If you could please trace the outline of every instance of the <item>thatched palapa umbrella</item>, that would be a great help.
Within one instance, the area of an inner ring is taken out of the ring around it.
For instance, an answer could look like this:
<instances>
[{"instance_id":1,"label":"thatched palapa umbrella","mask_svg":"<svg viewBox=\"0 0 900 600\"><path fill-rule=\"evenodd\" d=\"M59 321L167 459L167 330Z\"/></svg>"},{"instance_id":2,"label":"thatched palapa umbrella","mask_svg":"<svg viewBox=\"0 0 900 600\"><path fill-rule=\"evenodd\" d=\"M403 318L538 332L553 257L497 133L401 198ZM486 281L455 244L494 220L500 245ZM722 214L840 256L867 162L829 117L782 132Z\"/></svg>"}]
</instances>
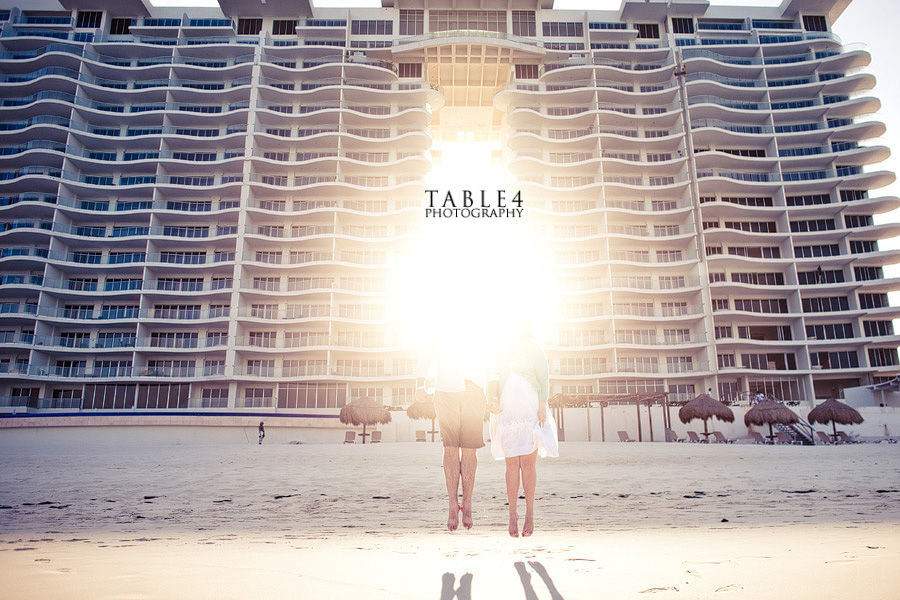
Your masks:
<instances>
[{"instance_id":1,"label":"thatched palapa umbrella","mask_svg":"<svg viewBox=\"0 0 900 600\"><path fill-rule=\"evenodd\" d=\"M356 426L362 425L363 429L362 437L365 445L366 431L366 426L370 425L383 424L391 422L391 415L385 406L379 403L376 399L369 397L365 397L353 401L341 408L339 419L341 423Z\"/></svg>"},{"instance_id":2,"label":"thatched palapa umbrella","mask_svg":"<svg viewBox=\"0 0 900 600\"><path fill-rule=\"evenodd\" d=\"M798 423L800 419L795 413L781 403L770 397L768 397L751 408L744 416L744 421L746 426L755 425L769 425L770 438L774 437L772 430L772 424L791 424Z\"/></svg>"},{"instance_id":3,"label":"thatched palapa umbrella","mask_svg":"<svg viewBox=\"0 0 900 600\"><path fill-rule=\"evenodd\" d=\"M854 408L833 398L829 398L828 400L812 409L808 415L808 419L811 424L819 423L823 425L830 421L833 427L833 439L837 439L836 426L836 422L843 425L856 424L862 424L863 418L859 412Z\"/></svg>"},{"instance_id":4,"label":"thatched palapa umbrella","mask_svg":"<svg viewBox=\"0 0 900 600\"><path fill-rule=\"evenodd\" d=\"M434 436L436 432L435 427L435 420L437 417L435 407L433 401L418 401L411 404L406 411L409 418L414 420L423 419L431 419L431 429L430 433L432 438L432 443L434 440Z\"/></svg>"},{"instance_id":5,"label":"thatched palapa umbrella","mask_svg":"<svg viewBox=\"0 0 900 600\"><path fill-rule=\"evenodd\" d=\"M702 419L704 423L704 436L708 438L709 433L708 428L708 419L715 418L725 422L734 422L734 415L731 409L718 400L712 398L711 393L707 392L699 395L681 407L678 414L681 421L685 424L695 419Z\"/></svg>"}]
</instances>

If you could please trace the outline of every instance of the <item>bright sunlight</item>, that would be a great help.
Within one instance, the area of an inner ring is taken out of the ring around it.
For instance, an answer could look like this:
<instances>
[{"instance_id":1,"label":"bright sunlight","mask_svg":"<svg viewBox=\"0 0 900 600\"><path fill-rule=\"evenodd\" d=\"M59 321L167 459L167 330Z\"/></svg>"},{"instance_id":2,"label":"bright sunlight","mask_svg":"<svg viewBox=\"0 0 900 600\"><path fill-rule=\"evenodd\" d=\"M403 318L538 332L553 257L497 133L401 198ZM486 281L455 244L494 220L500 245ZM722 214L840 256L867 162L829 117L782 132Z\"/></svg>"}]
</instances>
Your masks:
<instances>
[{"instance_id":1,"label":"bright sunlight","mask_svg":"<svg viewBox=\"0 0 900 600\"><path fill-rule=\"evenodd\" d=\"M522 318L527 318L538 335L552 317L553 287L547 272L548 259L541 256L542 245L522 218L456 218L427 218L420 238L397 268L393 289L402 290L399 307L402 312L401 320L417 344L432 340L465 339L466 343L487 349L506 335L507 329ZM463 142L443 144L441 166L434 170L428 182L428 189L441 190L435 197L435 206L440 206L449 190L460 207L463 189L472 190L477 200L480 190L487 190L495 201L497 190L508 189L502 170L491 167L491 145L487 143ZM524 198L523 206L527 214L528 199ZM515 192L510 188L506 196L511 197Z\"/></svg>"}]
</instances>

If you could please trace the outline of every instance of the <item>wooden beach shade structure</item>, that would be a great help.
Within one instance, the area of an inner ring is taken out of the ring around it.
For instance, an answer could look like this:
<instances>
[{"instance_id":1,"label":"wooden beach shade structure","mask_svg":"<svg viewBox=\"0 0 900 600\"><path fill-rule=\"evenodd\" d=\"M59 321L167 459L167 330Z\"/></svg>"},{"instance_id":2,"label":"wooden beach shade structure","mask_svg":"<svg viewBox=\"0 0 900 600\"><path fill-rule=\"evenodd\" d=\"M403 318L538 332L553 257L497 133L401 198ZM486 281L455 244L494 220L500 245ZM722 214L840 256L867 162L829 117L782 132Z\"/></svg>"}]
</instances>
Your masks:
<instances>
[{"instance_id":1,"label":"wooden beach shade structure","mask_svg":"<svg viewBox=\"0 0 900 600\"><path fill-rule=\"evenodd\" d=\"M769 439L775 438L771 428L773 424L781 424L788 425L800 422L799 417L791 410L781 403L769 396L752 407L744 416L744 421L746 426L755 425L769 425Z\"/></svg>"},{"instance_id":2,"label":"wooden beach shade structure","mask_svg":"<svg viewBox=\"0 0 900 600\"><path fill-rule=\"evenodd\" d=\"M414 420L425 419L431 419L431 441L434 442L434 436L437 432L435 429L435 420L437 417L436 410L433 401L414 402L408 407L406 411L409 418Z\"/></svg>"},{"instance_id":3,"label":"wooden beach shade structure","mask_svg":"<svg viewBox=\"0 0 900 600\"><path fill-rule=\"evenodd\" d=\"M670 421L668 411L667 392L645 392L647 393L615 394L601 394L589 393L574 395L570 395L558 393L549 398L549 407L554 410L554 417L557 423L559 441L565 441L565 428L564 409L582 407L586 409L587 436L591 442L591 430L590 407L599 405L601 421L601 440L605 442L605 415L604 410L612 404L634 404L636 409L638 441L643 441L641 406L646 404L648 411L650 441L653 441L653 433L652 412L650 408L653 404L660 404L663 408L663 415L664 427L670 427Z\"/></svg>"},{"instance_id":4,"label":"wooden beach shade structure","mask_svg":"<svg viewBox=\"0 0 900 600\"><path fill-rule=\"evenodd\" d=\"M732 423L735 419L733 411L727 406L720 401L713 398L709 392L706 392L697 396L680 408L678 415L682 423L686 424L695 419L699 419L703 420L704 426L704 430L703 434L707 441L710 434L708 428L708 421L711 417L722 421Z\"/></svg>"},{"instance_id":5,"label":"wooden beach shade structure","mask_svg":"<svg viewBox=\"0 0 900 600\"><path fill-rule=\"evenodd\" d=\"M813 408L808 415L808 419L811 424L819 423L824 425L831 421L833 428L833 440L837 439L836 422L843 425L860 424L863 422L863 417L856 409L834 398L830 398L823 403Z\"/></svg>"},{"instance_id":6,"label":"wooden beach shade structure","mask_svg":"<svg viewBox=\"0 0 900 600\"><path fill-rule=\"evenodd\" d=\"M367 436L366 427L381 424L385 424L392 421L391 415L387 408L375 399L367 396L353 401L341 408L339 419L341 423L356 426L363 426L363 432L361 435L364 445Z\"/></svg>"}]
</instances>

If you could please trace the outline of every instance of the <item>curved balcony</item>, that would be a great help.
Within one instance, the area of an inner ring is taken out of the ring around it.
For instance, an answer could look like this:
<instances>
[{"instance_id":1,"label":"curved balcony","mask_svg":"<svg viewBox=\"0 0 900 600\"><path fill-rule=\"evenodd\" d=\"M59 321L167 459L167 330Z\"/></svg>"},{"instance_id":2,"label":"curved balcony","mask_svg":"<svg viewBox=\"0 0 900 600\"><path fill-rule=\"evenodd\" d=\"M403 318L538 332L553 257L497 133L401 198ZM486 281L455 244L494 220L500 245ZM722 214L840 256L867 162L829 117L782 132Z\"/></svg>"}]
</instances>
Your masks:
<instances>
[{"instance_id":1,"label":"curved balcony","mask_svg":"<svg viewBox=\"0 0 900 600\"><path fill-rule=\"evenodd\" d=\"M645 98L647 102L658 102L668 104L676 100L677 82L671 81L643 84L631 82L620 82L588 79L561 83L528 83L517 81L499 89L494 97L494 107L508 113L507 107L510 103L536 101L540 104L545 105L556 103L576 105L594 102L595 92L598 98L613 100L618 99L626 103L633 102L636 96L650 96L652 100Z\"/></svg>"}]
</instances>

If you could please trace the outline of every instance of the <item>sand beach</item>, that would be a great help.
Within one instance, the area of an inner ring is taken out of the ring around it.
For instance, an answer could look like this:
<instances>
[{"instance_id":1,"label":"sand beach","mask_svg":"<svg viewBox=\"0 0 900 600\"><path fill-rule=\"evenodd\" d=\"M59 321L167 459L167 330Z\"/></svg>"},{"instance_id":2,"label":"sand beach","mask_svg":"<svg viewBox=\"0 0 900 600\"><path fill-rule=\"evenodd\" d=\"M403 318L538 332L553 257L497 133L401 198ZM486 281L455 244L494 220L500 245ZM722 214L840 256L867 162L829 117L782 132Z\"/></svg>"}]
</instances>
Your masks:
<instances>
[{"instance_id":1,"label":"sand beach","mask_svg":"<svg viewBox=\"0 0 900 600\"><path fill-rule=\"evenodd\" d=\"M112 427L108 428L29 428L0 431L3 462L0 490L0 589L5 598L329 598L404 599L781 598L896 600L900 595L900 445L790 446L563 442L559 458L539 461L534 537L508 538L502 464L491 459L487 448L480 450L472 531L447 532L440 444L425 443L340 444L228 443L174 428Z\"/></svg>"}]
</instances>

